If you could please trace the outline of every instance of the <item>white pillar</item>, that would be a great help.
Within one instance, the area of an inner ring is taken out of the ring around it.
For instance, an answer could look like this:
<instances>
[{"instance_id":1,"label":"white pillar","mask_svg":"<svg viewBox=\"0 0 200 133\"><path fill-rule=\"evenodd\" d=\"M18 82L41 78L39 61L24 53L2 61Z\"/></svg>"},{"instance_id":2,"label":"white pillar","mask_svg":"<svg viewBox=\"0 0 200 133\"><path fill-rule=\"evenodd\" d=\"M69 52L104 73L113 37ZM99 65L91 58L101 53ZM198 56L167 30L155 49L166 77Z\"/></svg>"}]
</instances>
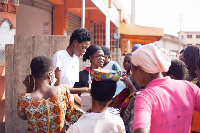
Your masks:
<instances>
[{"instance_id":1,"label":"white pillar","mask_svg":"<svg viewBox=\"0 0 200 133\"><path fill-rule=\"evenodd\" d=\"M133 24L135 24L135 0L131 0L131 17L130 17L132 25Z\"/></svg>"},{"instance_id":2,"label":"white pillar","mask_svg":"<svg viewBox=\"0 0 200 133\"><path fill-rule=\"evenodd\" d=\"M106 28L105 26L106 30L106 47L110 48L110 20L109 15L107 12L106 19Z\"/></svg>"},{"instance_id":3,"label":"white pillar","mask_svg":"<svg viewBox=\"0 0 200 133\"><path fill-rule=\"evenodd\" d=\"M119 59L120 56L119 55L119 41L120 31L120 27L118 28L117 39L117 62L121 61Z\"/></svg>"},{"instance_id":4,"label":"white pillar","mask_svg":"<svg viewBox=\"0 0 200 133\"><path fill-rule=\"evenodd\" d=\"M85 28L85 0L82 0L82 13L81 26L83 28Z\"/></svg>"},{"instance_id":5,"label":"white pillar","mask_svg":"<svg viewBox=\"0 0 200 133\"><path fill-rule=\"evenodd\" d=\"M127 45L128 48L127 49L128 53L132 51L130 49L131 43L130 39L129 41L128 39L128 47Z\"/></svg>"}]
</instances>

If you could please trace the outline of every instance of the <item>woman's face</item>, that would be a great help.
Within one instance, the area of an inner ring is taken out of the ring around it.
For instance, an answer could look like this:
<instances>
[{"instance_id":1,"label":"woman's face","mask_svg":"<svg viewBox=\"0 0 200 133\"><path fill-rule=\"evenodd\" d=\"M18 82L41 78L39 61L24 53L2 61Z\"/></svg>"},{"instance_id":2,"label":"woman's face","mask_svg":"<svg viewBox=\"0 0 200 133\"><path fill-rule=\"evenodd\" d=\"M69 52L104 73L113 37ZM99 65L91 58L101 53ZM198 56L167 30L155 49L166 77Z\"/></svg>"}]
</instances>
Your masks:
<instances>
[{"instance_id":1,"label":"woman's face","mask_svg":"<svg viewBox=\"0 0 200 133\"><path fill-rule=\"evenodd\" d=\"M189 65L187 63L186 57L185 59L184 55L182 55L181 60L187 65L185 66Z\"/></svg>"},{"instance_id":2,"label":"woman's face","mask_svg":"<svg viewBox=\"0 0 200 133\"><path fill-rule=\"evenodd\" d=\"M86 41L81 43L77 43L79 42L75 40L74 43L74 51L75 55L79 57L83 55L86 51L86 49L90 46L90 42L88 41Z\"/></svg>"},{"instance_id":3,"label":"woman's face","mask_svg":"<svg viewBox=\"0 0 200 133\"><path fill-rule=\"evenodd\" d=\"M149 74L143 71L139 66L134 66L131 62L131 69L132 73L131 77L136 84L141 87L144 86L145 86L149 83L147 81L151 80L149 78Z\"/></svg>"},{"instance_id":4,"label":"woman's face","mask_svg":"<svg viewBox=\"0 0 200 133\"><path fill-rule=\"evenodd\" d=\"M96 66L97 67L103 67L104 61L105 60L104 56L104 52L101 50L100 50L96 51L96 52L92 54L93 55L89 57L91 64L92 65Z\"/></svg>"},{"instance_id":5,"label":"woman's face","mask_svg":"<svg viewBox=\"0 0 200 133\"><path fill-rule=\"evenodd\" d=\"M131 56L130 55L126 55L124 59L123 65L125 70L128 71L131 69Z\"/></svg>"},{"instance_id":6,"label":"woman's face","mask_svg":"<svg viewBox=\"0 0 200 133\"><path fill-rule=\"evenodd\" d=\"M197 67L196 65L197 69L195 72L197 76L199 82L200 80L200 68L199 70L198 65Z\"/></svg>"}]
</instances>

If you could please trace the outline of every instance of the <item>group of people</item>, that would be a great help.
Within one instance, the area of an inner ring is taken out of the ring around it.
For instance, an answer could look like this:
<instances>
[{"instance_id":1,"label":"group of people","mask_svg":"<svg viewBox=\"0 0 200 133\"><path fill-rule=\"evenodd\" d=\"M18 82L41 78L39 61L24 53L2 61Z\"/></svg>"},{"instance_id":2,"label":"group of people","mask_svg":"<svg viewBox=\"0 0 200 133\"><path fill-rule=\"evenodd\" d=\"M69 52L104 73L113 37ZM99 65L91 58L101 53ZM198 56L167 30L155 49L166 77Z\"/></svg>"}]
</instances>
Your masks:
<instances>
[{"instance_id":1,"label":"group of people","mask_svg":"<svg viewBox=\"0 0 200 133\"><path fill-rule=\"evenodd\" d=\"M57 51L51 59L45 56L38 56L33 58L30 64L31 74L25 78L24 83L28 91L19 95L17 108L19 117L24 120L28 120L28 128L24 132L46 132L89 133L107 133L111 132L116 133L149 133L147 132L156 133L160 132L173 133L179 133L200 132L200 116L198 112L200 112L200 92L199 88L200 74L200 46L188 46L181 55L181 60L170 60L170 56L165 54L153 44L147 44L143 46L139 44L134 45L131 53L126 54L124 58L123 65L126 72L122 73L120 79L126 86L116 94L116 88L118 88L118 81L108 80L97 81L94 74L96 69L104 69L119 72L121 69L118 63L110 60L110 49L106 47L101 47L95 44L90 44L91 38L91 33L84 28L78 28L71 34L69 45L66 50ZM80 108L81 102L81 93L90 93L92 100L91 108L85 112ZM79 72L79 56L83 56L83 61L89 60L90 64L85 70ZM114 112L119 110L119 113Z\"/></svg>"}]
</instances>

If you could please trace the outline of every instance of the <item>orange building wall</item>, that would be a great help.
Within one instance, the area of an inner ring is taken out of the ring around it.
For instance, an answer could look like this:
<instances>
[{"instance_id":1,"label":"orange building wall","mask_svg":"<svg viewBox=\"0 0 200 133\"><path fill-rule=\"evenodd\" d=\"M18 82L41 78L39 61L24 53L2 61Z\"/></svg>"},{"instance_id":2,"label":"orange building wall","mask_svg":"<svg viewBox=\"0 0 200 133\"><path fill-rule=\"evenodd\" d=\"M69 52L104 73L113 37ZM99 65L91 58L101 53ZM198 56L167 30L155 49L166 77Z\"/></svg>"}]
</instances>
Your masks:
<instances>
[{"instance_id":1,"label":"orange building wall","mask_svg":"<svg viewBox=\"0 0 200 133\"><path fill-rule=\"evenodd\" d=\"M54 12L54 35L64 35L65 29L65 14L64 5L55 5Z\"/></svg>"},{"instance_id":2,"label":"orange building wall","mask_svg":"<svg viewBox=\"0 0 200 133\"><path fill-rule=\"evenodd\" d=\"M1 66L0 67L0 132L3 133L5 132L5 67Z\"/></svg>"},{"instance_id":3,"label":"orange building wall","mask_svg":"<svg viewBox=\"0 0 200 133\"><path fill-rule=\"evenodd\" d=\"M0 66L0 132L3 133L5 132L5 68L4 66ZM0 18L1 18L5 19L6 18L10 20L16 29L16 18L17 8L18 7L12 6L11 5L11 1L9 0L8 7L8 9L4 9L7 11L3 12L0 12ZM2 8L2 5L0 5L0 8ZM4 5L7 7L7 4ZM13 11L16 11L14 14ZM16 32L16 31L15 29L15 34Z\"/></svg>"},{"instance_id":4,"label":"orange building wall","mask_svg":"<svg viewBox=\"0 0 200 133\"><path fill-rule=\"evenodd\" d=\"M16 29L16 14L15 14L11 12L16 11L17 14L17 7L15 6L11 6L11 1L9 0L8 3L9 1L8 5L8 9L4 9L7 11L3 12L0 12L0 18L8 18L11 22L12 20L12 22ZM0 8L2 8L2 5L0 5ZM7 7L7 4L4 5Z\"/></svg>"}]
</instances>

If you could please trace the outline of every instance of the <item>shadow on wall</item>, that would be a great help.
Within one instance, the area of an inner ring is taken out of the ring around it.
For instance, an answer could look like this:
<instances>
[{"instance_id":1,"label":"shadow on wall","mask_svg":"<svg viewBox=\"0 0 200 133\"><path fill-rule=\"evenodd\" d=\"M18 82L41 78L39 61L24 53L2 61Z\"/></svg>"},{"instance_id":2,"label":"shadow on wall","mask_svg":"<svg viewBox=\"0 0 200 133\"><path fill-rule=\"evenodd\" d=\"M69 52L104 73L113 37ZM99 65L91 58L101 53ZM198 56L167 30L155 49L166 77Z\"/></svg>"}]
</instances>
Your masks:
<instances>
[{"instance_id":1,"label":"shadow on wall","mask_svg":"<svg viewBox=\"0 0 200 133\"><path fill-rule=\"evenodd\" d=\"M5 67L0 66L0 131L1 133L5 133Z\"/></svg>"}]
</instances>

